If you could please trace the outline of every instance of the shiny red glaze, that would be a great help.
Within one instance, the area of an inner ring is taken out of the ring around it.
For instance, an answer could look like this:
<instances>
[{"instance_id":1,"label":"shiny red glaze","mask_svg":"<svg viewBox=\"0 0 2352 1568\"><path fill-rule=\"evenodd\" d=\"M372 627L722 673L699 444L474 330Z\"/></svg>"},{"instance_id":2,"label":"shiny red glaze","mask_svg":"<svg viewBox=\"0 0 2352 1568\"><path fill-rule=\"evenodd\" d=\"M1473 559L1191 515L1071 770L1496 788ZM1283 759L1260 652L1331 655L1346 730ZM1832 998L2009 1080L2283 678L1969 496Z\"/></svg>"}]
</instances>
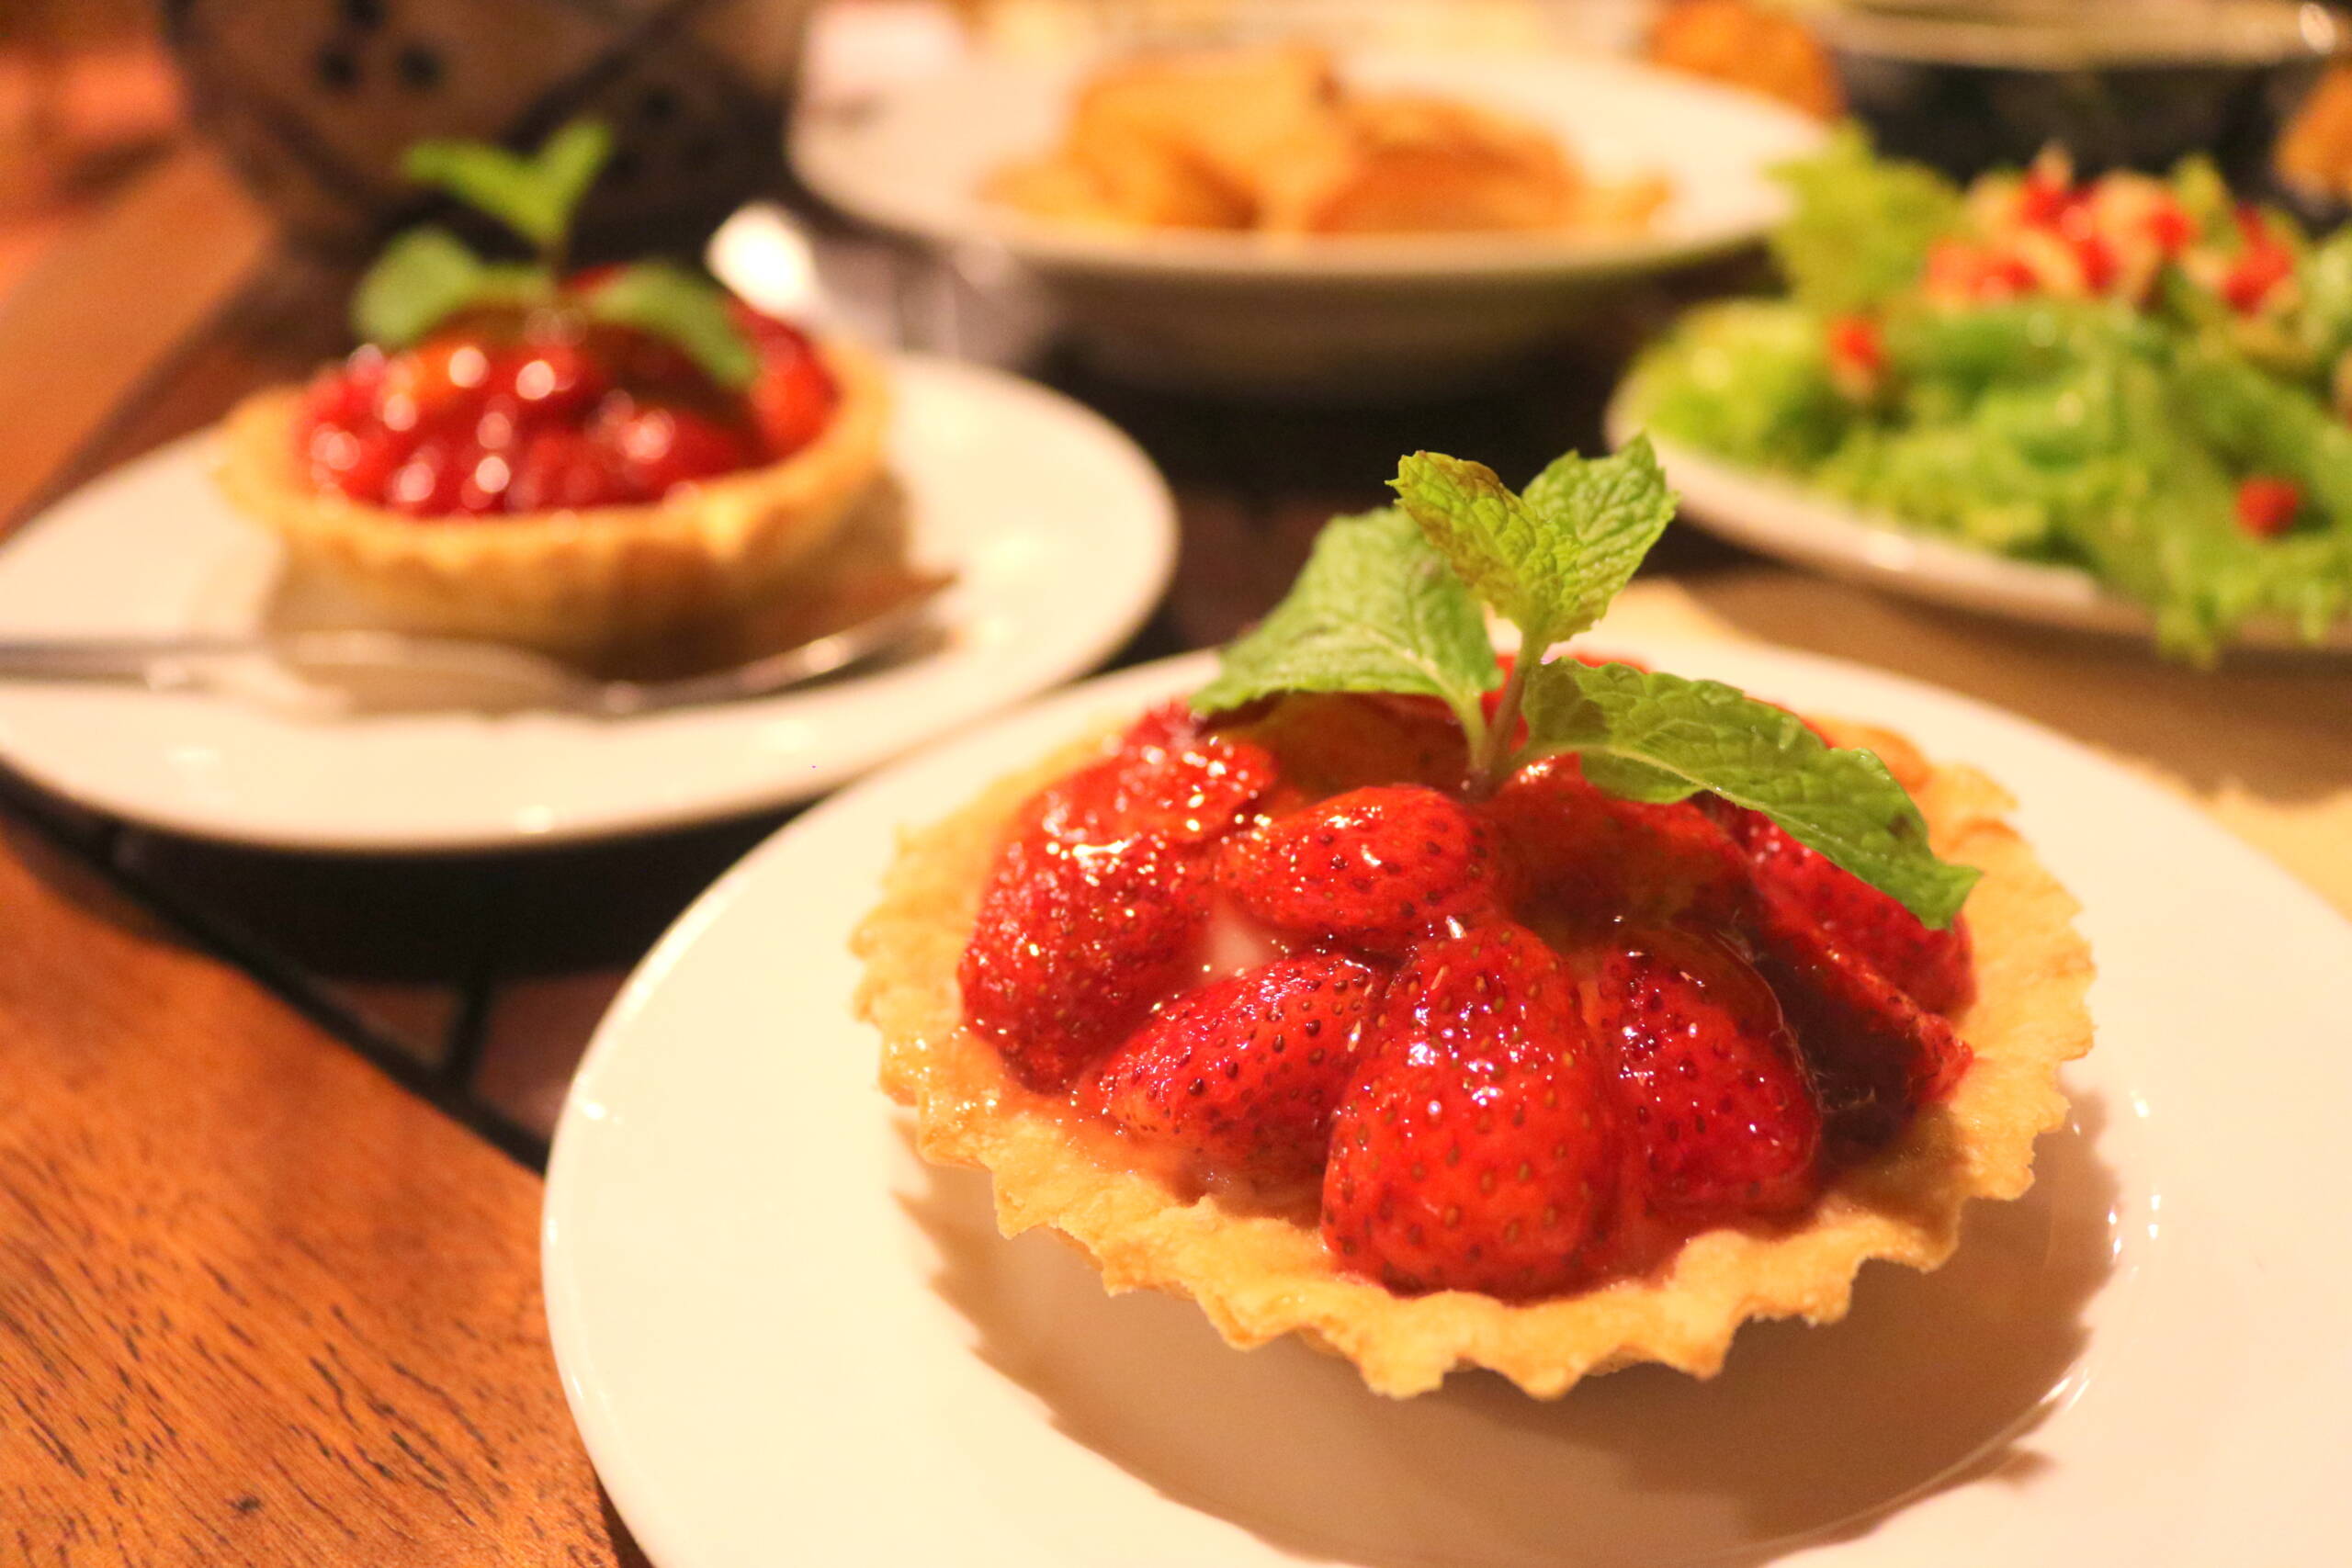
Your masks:
<instances>
[{"instance_id":1,"label":"shiny red glaze","mask_svg":"<svg viewBox=\"0 0 2352 1568\"><path fill-rule=\"evenodd\" d=\"M1869 1158L1967 1071L1971 1052L1936 1007L1964 1007L1974 983L1965 931L1929 933L1883 896L1712 795L1658 807L1606 795L1566 756L1524 768L1488 800L1464 800L1458 762L1430 770L1423 747L1380 736L1382 722L1459 730L1423 704L1402 710L1373 697L1284 698L1220 727L1173 703L1142 716L1103 756L1041 790L1020 814L989 878L958 974L966 1023L994 1044L1018 1080L1203 1175L1290 1191L1319 1175L1321 1235L1338 1268L1405 1292L1461 1289L1531 1300L1659 1268L1699 1228L1781 1220L1810 1204L1839 1165ZM1353 782L1374 761L1388 778L1454 778L1456 784Z\"/></svg>"},{"instance_id":2,"label":"shiny red glaze","mask_svg":"<svg viewBox=\"0 0 2352 1568\"><path fill-rule=\"evenodd\" d=\"M1372 1278L1402 1293L1466 1289L1510 1300L1538 1298L1586 1284L1598 1276L1623 1159L1620 1118L1611 1097L1604 1054L1583 1018L1560 958L1526 928L1500 921L1417 946L1391 982L1372 1031L1372 1055L1335 1113L1323 1188L1322 1234L1340 1268Z\"/></svg>"},{"instance_id":3,"label":"shiny red glaze","mask_svg":"<svg viewBox=\"0 0 2352 1568\"><path fill-rule=\"evenodd\" d=\"M1516 876L1495 831L1463 805L1441 792L1419 784L1390 784L1347 791L1227 841L1217 860L1217 885L1244 909L1276 931L1329 940L1374 953L1396 953L1431 931L1499 913L1515 886Z\"/></svg>"},{"instance_id":4,"label":"shiny red glaze","mask_svg":"<svg viewBox=\"0 0 2352 1568\"><path fill-rule=\"evenodd\" d=\"M1790 896L1826 931L1927 1010L1949 1015L1959 1012L1974 998L1973 945L1964 917L1939 930L1928 928L1894 897L1847 872L1759 813L1716 802L1710 809L1748 857L1757 885L1763 892Z\"/></svg>"},{"instance_id":5,"label":"shiny red glaze","mask_svg":"<svg viewBox=\"0 0 2352 1568\"><path fill-rule=\"evenodd\" d=\"M675 344L630 329L585 321L571 310L467 312L413 348L390 355L365 347L306 388L293 421L296 454L312 487L422 518L479 517L560 509L647 504L679 486L786 457L824 430L839 392L808 339L790 325L743 309L738 316L761 360L756 380L741 395L716 386ZM573 294L592 293L611 268L574 277Z\"/></svg>"},{"instance_id":6,"label":"shiny red glaze","mask_svg":"<svg viewBox=\"0 0 2352 1568\"><path fill-rule=\"evenodd\" d=\"M1274 960L1203 985L1165 1007L1102 1064L1091 1090L1104 1115L1129 1133L1198 1156L1213 1168L1264 1181L1311 1178L1322 1168L1334 1109L1357 1067L1367 1023L1385 981L1385 971L1343 955L1312 952Z\"/></svg>"},{"instance_id":7,"label":"shiny red glaze","mask_svg":"<svg viewBox=\"0 0 2352 1568\"><path fill-rule=\"evenodd\" d=\"M1809 1203L1820 1187L1822 1123L1795 1041L1775 992L1732 943L1718 936L1666 928L1623 931L1601 951L1589 1002L1596 1034L1613 1055L1618 1094L1626 1110L1625 1131L1639 1150L1639 1201L1666 1216L1704 1224L1792 1211Z\"/></svg>"},{"instance_id":8,"label":"shiny red glaze","mask_svg":"<svg viewBox=\"0 0 2352 1568\"><path fill-rule=\"evenodd\" d=\"M590 431L592 438L607 446L616 457L627 486L637 494L651 497L665 494L672 487L746 468L756 460L756 449L749 434L691 411L665 405L639 405L625 394L615 394L606 400Z\"/></svg>"},{"instance_id":9,"label":"shiny red glaze","mask_svg":"<svg viewBox=\"0 0 2352 1568\"><path fill-rule=\"evenodd\" d=\"M1204 874L1179 847L1148 833L1096 843L1073 843L1031 832L1009 846L985 892L957 976L967 1022L996 1043L1024 1083L1040 1090L1059 1089L1145 1021L1152 1007L1177 992L1196 973L1207 915Z\"/></svg>"},{"instance_id":10,"label":"shiny red glaze","mask_svg":"<svg viewBox=\"0 0 2352 1568\"><path fill-rule=\"evenodd\" d=\"M420 519L459 514L462 482L472 463L474 450L469 443L436 433L419 439L386 481L382 502L391 509Z\"/></svg>"},{"instance_id":11,"label":"shiny red glaze","mask_svg":"<svg viewBox=\"0 0 2352 1568\"><path fill-rule=\"evenodd\" d=\"M518 513L584 508L620 503L629 495L619 461L609 447L577 431L550 428L531 434L522 446L506 495L509 510Z\"/></svg>"},{"instance_id":12,"label":"shiny red glaze","mask_svg":"<svg viewBox=\"0 0 2352 1568\"><path fill-rule=\"evenodd\" d=\"M746 394L753 423L775 457L786 457L808 445L824 429L838 397L838 388L809 338L792 325L737 302L734 318L761 352L762 368Z\"/></svg>"}]
</instances>

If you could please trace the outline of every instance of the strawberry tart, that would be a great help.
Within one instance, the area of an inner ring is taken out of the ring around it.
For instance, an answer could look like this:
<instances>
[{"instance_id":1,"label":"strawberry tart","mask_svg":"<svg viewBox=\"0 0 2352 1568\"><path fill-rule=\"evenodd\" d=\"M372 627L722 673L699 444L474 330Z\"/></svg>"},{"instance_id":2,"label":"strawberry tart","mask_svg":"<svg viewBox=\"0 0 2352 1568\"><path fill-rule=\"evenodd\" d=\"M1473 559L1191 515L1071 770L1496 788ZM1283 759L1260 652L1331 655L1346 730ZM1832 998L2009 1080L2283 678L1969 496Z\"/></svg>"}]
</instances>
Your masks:
<instances>
[{"instance_id":1,"label":"strawberry tart","mask_svg":"<svg viewBox=\"0 0 2352 1568\"><path fill-rule=\"evenodd\" d=\"M865 353L757 310L691 270L659 261L565 270L562 232L607 140L589 124L562 132L533 160L472 143L427 143L412 152L412 171L480 207L539 247L537 265L485 262L444 230L417 229L396 239L357 290L353 314L363 346L303 387L269 388L238 404L224 424L217 477L232 502L277 534L293 565L337 586L383 623L412 630L488 637L582 655L643 641L764 594L831 539L880 476L888 403L881 370Z\"/></svg>"},{"instance_id":2,"label":"strawberry tart","mask_svg":"<svg viewBox=\"0 0 2352 1568\"><path fill-rule=\"evenodd\" d=\"M2089 1047L2088 960L2069 898L2004 822L2003 792L1966 766L1930 762L1890 733L1800 717L1719 685L1580 656L1511 661L1485 648L1479 600L1521 624L1532 648L1589 624L1671 510L1645 447L1601 463L1566 459L1521 496L1453 459L1408 459L1399 510L1335 522L1293 593L1204 691L1046 760L909 840L856 942L868 965L859 1003L883 1035L882 1086L913 1109L925 1157L989 1170L1004 1231L1048 1225L1094 1257L1107 1285L1189 1294L1238 1347L1292 1333L1351 1359L1381 1393L1423 1393L1460 1364L1489 1367L1546 1398L1591 1373L1647 1360L1709 1376L1750 1317L1841 1317L1859 1266L1873 1257L1932 1269L1952 1252L1968 1200L2015 1198L2030 1184L2034 1139L2064 1119L2057 1066Z\"/></svg>"}]
</instances>

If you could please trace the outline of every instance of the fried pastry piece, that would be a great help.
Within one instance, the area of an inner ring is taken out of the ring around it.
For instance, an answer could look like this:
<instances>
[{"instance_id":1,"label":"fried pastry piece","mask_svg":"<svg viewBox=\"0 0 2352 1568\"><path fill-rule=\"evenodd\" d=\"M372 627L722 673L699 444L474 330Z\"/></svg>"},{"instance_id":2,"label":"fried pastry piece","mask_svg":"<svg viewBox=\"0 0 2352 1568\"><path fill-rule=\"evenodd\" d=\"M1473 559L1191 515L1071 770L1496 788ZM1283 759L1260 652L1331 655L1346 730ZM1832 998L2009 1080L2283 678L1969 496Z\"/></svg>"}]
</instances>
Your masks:
<instances>
[{"instance_id":1,"label":"fried pastry piece","mask_svg":"<svg viewBox=\"0 0 2352 1568\"><path fill-rule=\"evenodd\" d=\"M1560 227L1571 218L1582 182L1577 170L1557 142L1539 128L1500 115L1425 95L1388 94L1356 98L1300 136L1260 176L1261 226L1271 231L1325 233L1523 230Z\"/></svg>"},{"instance_id":2,"label":"fried pastry piece","mask_svg":"<svg viewBox=\"0 0 2352 1568\"><path fill-rule=\"evenodd\" d=\"M1572 156L1544 127L1503 113L1420 93L1350 93L1339 80L1328 51L1293 43L1261 49L1152 57L1107 67L1078 91L1066 137L1049 154L1002 168L986 185L989 197L1043 217L1116 226L1245 230L1297 234L1505 231L1639 228L1667 197L1667 186L1654 177L1614 186L1587 181Z\"/></svg>"}]
</instances>

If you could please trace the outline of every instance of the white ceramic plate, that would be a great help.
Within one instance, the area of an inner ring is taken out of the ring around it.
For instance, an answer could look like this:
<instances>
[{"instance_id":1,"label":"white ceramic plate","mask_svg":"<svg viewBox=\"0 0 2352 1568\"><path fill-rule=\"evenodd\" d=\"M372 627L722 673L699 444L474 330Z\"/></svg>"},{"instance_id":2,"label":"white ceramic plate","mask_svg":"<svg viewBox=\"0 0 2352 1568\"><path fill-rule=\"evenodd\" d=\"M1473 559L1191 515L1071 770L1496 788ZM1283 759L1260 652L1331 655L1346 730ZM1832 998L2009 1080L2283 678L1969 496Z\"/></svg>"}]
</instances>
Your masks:
<instances>
[{"instance_id":1,"label":"white ceramic plate","mask_svg":"<svg viewBox=\"0 0 2352 1568\"><path fill-rule=\"evenodd\" d=\"M1865 512L1783 478L1749 469L1654 435L1652 440L1689 521L1746 547L1840 578L1917 599L2016 620L2150 641L2154 624L2146 609L2108 591L2083 570L2010 558L1906 529L1895 519ZM2339 623L2316 644L2305 642L2288 624L2272 618L2245 623L2232 640L2236 646L2287 651L2352 653L2352 624ZM1637 427L1621 406L1611 410L1608 433L1613 446L1630 439Z\"/></svg>"},{"instance_id":2,"label":"white ceramic plate","mask_svg":"<svg viewBox=\"0 0 2352 1568\"><path fill-rule=\"evenodd\" d=\"M1044 279L1100 349L1138 374L1272 390L1320 386L1372 396L1521 351L1590 310L1606 286L1750 243L1780 219L1786 202L1764 170L1818 145L1819 127L1769 100L1614 59L1435 53L1424 56L1357 55L1341 62L1348 80L1370 86L1409 86L1519 114L1550 128L1597 178L1666 175L1674 190L1650 232L1625 238L1592 234L1299 237L1172 231L1110 231L1032 218L981 197L982 182L1004 163L1044 151L1057 138L1086 62L974 57L947 72L806 110L793 130L794 166L811 188L862 220L941 244L1008 254Z\"/></svg>"},{"instance_id":3,"label":"white ceramic plate","mask_svg":"<svg viewBox=\"0 0 2352 1568\"><path fill-rule=\"evenodd\" d=\"M656 829L811 797L899 751L1090 669L1132 634L1163 592L1174 555L1173 504L1151 463L1111 424L1056 394L998 373L933 359L895 359L890 467L906 491L915 556L959 573L941 609L950 637L944 649L868 675L774 697L607 722L555 714L414 713L310 720L223 695L0 682L0 758L50 788L108 813L197 836L295 850L403 852L490 849ZM142 459L68 499L0 550L0 637L252 629L279 566L277 546L216 495L200 436Z\"/></svg>"},{"instance_id":4,"label":"white ceramic plate","mask_svg":"<svg viewBox=\"0 0 2352 1568\"><path fill-rule=\"evenodd\" d=\"M857 971L843 942L875 893L899 824L929 820L1089 724L1204 679L1202 660L1149 667L1091 683L888 771L796 822L710 890L650 956L598 1033L559 1128L545 1213L546 1280L555 1347L574 1414L618 1508L661 1568L937 1562L1026 1568L1313 1562L1510 1565L1801 1562L1842 1568L2063 1568L2333 1562L2351 1521L2351 1243L2315 1177L2338 1144L2352 1072L2340 977L2352 971L2352 930L2309 892L2193 812L2068 741L1971 701L1850 666L1777 652L1634 642L1629 651L1811 708L1900 725L1935 753L1978 761L2018 791L2020 826L2080 897L2098 959L2098 1049L2069 1073L2075 1124L2042 1142L2034 1192L1973 1213L1962 1254L1933 1276L1873 1265L1839 1326L1751 1325L1713 1382L1634 1368L1541 1405L1483 1373L1400 1404L1367 1393L1350 1367L1290 1342L1233 1353L1191 1304L1149 1294L1106 1300L1090 1266L1045 1235L1000 1240L982 1177L921 1166L874 1082L875 1039L847 1010Z\"/></svg>"}]
</instances>

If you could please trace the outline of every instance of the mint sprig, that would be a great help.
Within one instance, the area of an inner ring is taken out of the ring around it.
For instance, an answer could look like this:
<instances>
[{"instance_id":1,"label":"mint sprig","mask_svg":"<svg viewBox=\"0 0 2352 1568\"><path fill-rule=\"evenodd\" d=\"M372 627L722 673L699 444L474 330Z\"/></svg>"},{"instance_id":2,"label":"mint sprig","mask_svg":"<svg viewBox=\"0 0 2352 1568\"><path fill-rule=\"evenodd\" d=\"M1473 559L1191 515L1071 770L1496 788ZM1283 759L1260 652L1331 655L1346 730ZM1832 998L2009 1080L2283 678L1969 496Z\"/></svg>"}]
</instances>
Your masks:
<instances>
[{"instance_id":1,"label":"mint sprig","mask_svg":"<svg viewBox=\"0 0 2352 1568\"><path fill-rule=\"evenodd\" d=\"M1611 457L1589 460L1570 453L1553 463L1521 494L1515 494L1486 466L1438 454L1418 453L1402 460L1393 483L1403 507L1481 598L1520 631L1522 649L1542 650L1591 627L1672 518L1675 504L1645 435ZM1500 778L1513 727L1494 726L1474 738L1473 770L1489 787ZM1516 712L1531 663L1514 662L1502 704Z\"/></svg>"},{"instance_id":2,"label":"mint sprig","mask_svg":"<svg viewBox=\"0 0 2352 1568\"><path fill-rule=\"evenodd\" d=\"M547 304L575 308L590 318L634 327L673 343L720 385L741 390L757 374L757 355L729 310L725 291L706 278L666 262L642 262L624 268L591 290L567 290L560 283L577 209L610 156L614 141L607 127L582 119L560 128L534 153L521 154L492 144L457 140L423 141L407 150L402 167L411 179L443 190L509 229L533 247L534 264L488 263L444 228L423 226L396 236L362 279L352 299L352 325L363 339L390 349L407 348L458 311L491 304Z\"/></svg>"},{"instance_id":3,"label":"mint sprig","mask_svg":"<svg viewBox=\"0 0 2352 1568\"><path fill-rule=\"evenodd\" d=\"M414 182L441 189L514 231L550 261L560 261L576 209L614 151L610 129L594 120L575 120L553 132L534 154L520 154L492 143L439 138L412 144L403 156L402 170Z\"/></svg>"},{"instance_id":4,"label":"mint sprig","mask_svg":"<svg viewBox=\"0 0 2352 1568\"><path fill-rule=\"evenodd\" d=\"M1404 508L1479 596L1519 628L1530 647L1547 647L1591 627L1672 518L1675 504L1645 435L1614 457L1592 461L1570 453L1554 463L1516 495L1486 466L1438 454L1419 453L1403 459L1393 485Z\"/></svg>"},{"instance_id":5,"label":"mint sprig","mask_svg":"<svg viewBox=\"0 0 2352 1568\"><path fill-rule=\"evenodd\" d=\"M1324 527L1290 593L1259 627L1225 649L1219 676L1193 699L1200 712L1221 712L1284 691L1382 692L1430 695L1444 701L1467 728L1483 724L1479 700L1501 677L1475 598L1408 515L1393 508L1334 519Z\"/></svg>"},{"instance_id":6,"label":"mint sprig","mask_svg":"<svg viewBox=\"0 0 2352 1568\"><path fill-rule=\"evenodd\" d=\"M1470 744L1472 794L1488 794L1520 767L1545 756L1572 752L1595 787L1626 799L1668 804L1703 791L1766 815L1789 833L1939 928L1949 925L1979 874L1936 858L1917 807L1873 753L1827 746L1795 716L1721 683L1544 655L1551 647L1594 626L1671 518L1675 502L1645 438L1606 459L1564 457L1517 494L1484 466L1436 454L1415 454L1399 464L1397 509L1334 520L1290 593L1257 630L1227 649L1219 676L1193 699L1200 712L1223 712L1281 692L1397 692L1438 696L1457 715ZM1479 699L1496 685L1498 664L1476 606L1480 599L1520 630L1521 647L1490 721Z\"/></svg>"}]
</instances>

